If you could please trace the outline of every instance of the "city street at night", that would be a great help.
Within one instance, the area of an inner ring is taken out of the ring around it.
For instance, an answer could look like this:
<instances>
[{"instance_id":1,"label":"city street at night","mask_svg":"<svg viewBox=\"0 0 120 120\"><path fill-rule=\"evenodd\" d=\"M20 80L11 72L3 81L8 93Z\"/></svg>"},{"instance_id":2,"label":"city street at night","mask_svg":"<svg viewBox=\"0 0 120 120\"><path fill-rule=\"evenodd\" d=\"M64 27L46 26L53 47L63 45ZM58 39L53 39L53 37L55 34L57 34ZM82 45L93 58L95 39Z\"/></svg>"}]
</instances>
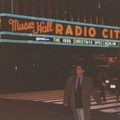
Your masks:
<instances>
[{"instance_id":1,"label":"city street at night","mask_svg":"<svg viewBox=\"0 0 120 120\"><path fill-rule=\"evenodd\" d=\"M66 109L64 108L63 103L63 90L53 90L49 91L33 92L23 93L5 94L1 94L0 97L0 120L69 120L73 120L73 116L70 114L68 114ZM120 102L117 102L115 98L116 98L116 94L112 94L107 91L106 90L107 102L102 105L98 105L95 103L93 98L91 96L91 101L92 107L91 105L92 113L92 120L119 120L120 118Z\"/></svg>"},{"instance_id":2,"label":"city street at night","mask_svg":"<svg viewBox=\"0 0 120 120\"><path fill-rule=\"evenodd\" d=\"M120 0L0 0L0 120L120 120L120 16ZM70 104L74 114L72 114L68 109Z\"/></svg>"}]
</instances>

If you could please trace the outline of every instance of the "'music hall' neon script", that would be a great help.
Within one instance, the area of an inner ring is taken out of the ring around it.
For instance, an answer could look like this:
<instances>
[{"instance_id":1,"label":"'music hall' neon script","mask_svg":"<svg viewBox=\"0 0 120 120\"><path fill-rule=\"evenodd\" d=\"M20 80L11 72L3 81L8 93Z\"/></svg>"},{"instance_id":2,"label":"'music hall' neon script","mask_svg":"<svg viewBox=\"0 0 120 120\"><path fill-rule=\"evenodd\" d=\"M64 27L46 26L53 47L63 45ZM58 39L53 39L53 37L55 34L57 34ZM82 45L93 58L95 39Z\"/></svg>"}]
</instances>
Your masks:
<instances>
[{"instance_id":1,"label":"'music hall' neon script","mask_svg":"<svg viewBox=\"0 0 120 120\"><path fill-rule=\"evenodd\" d=\"M50 21L43 21L29 20L28 22L26 18L22 23L21 20L22 19L15 19L11 18L9 19L8 20L8 24L11 25L11 31L13 32L24 31L35 34L43 34L60 35L65 36L82 37L94 38L111 39L116 39L116 40L120 39L120 30L118 29L102 28L90 26L81 25L73 24L61 23Z\"/></svg>"},{"instance_id":2,"label":"'music hall' neon script","mask_svg":"<svg viewBox=\"0 0 120 120\"><path fill-rule=\"evenodd\" d=\"M53 26L53 23L51 22L45 22L47 23L43 22L32 22L34 21L21 23L20 24L19 20L8 19L10 20L8 21L11 26L12 24L12 31L20 31L32 29L32 31L34 34L43 33L48 33L53 31L53 27L52 29Z\"/></svg>"}]
</instances>

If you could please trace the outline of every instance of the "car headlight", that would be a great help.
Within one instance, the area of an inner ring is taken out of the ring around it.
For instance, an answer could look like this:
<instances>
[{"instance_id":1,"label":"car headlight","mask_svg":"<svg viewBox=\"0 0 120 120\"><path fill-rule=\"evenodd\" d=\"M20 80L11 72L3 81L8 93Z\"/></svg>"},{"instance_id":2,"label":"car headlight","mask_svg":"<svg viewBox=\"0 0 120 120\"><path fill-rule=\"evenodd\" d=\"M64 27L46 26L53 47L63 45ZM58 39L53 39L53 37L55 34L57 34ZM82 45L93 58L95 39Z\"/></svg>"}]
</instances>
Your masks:
<instances>
[{"instance_id":1,"label":"car headlight","mask_svg":"<svg viewBox=\"0 0 120 120\"><path fill-rule=\"evenodd\" d=\"M107 84L111 82L108 80L105 81L106 85Z\"/></svg>"},{"instance_id":2,"label":"car headlight","mask_svg":"<svg viewBox=\"0 0 120 120\"><path fill-rule=\"evenodd\" d=\"M110 89L111 87L112 89L116 88L116 85L110 85Z\"/></svg>"}]
</instances>

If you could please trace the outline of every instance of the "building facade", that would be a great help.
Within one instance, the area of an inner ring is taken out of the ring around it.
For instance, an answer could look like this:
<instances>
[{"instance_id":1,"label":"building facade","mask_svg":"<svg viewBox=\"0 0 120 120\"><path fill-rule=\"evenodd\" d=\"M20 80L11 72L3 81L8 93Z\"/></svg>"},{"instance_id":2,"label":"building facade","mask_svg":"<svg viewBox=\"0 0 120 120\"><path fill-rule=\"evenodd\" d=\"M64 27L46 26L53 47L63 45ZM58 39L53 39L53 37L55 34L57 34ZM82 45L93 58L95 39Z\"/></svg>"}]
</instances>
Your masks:
<instances>
[{"instance_id":1,"label":"building facade","mask_svg":"<svg viewBox=\"0 0 120 120\"><path fill-rule=\"evenodd\" d=\"M112 0L0 0L0 57L1 55L0 64L0 91L19 91L51 89L59 89L64 88L68 75L70 75L75 63L82 61L86 61L88 75L94 77L96 69L96 62L93 58L100 58L98 61L98 65L103 65L110 66L107 60L101 62L101 56L102 57L106 58L119 56L120 38L120 30L119 23L120 25L119 14L119 0L114 1Z\"/></svg>"},{"instance_id":2,"label":"building facade","mask_svg":"<svg viewBox=\"0 0 120 120\"><path fill-rule=\"evenodd\" d=\"M0 0L0 6L1 4L0 11L2 13L9 13L21 15L48 18L63 20L81 22L88 23L105 25L116 26L120 26L120 22L119 13L120 10L119 5L119 0L114 0L116 1L110 0Z\"/></svg>"}]
</instances>

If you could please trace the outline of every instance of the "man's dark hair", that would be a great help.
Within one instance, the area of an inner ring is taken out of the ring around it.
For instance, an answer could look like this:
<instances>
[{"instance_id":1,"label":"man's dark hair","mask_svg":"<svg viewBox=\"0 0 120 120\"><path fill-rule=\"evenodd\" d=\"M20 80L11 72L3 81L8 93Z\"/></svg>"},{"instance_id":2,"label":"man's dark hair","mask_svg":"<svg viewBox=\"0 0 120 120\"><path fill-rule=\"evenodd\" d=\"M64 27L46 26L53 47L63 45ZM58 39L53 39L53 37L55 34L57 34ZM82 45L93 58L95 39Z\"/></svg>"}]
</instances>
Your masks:
<instances>
[{"instance_id":1,"label":"man's dark hair","mask_svg":"<svg viewBox=\"0 0 120 120\"><path fill-rule=\"evenodd\" d=\"M76 68L77 66L81 66L82 69L85 70L85 68L84 64L80 63L81 64L76 64Z\"/></svg>"}]
</instances>

